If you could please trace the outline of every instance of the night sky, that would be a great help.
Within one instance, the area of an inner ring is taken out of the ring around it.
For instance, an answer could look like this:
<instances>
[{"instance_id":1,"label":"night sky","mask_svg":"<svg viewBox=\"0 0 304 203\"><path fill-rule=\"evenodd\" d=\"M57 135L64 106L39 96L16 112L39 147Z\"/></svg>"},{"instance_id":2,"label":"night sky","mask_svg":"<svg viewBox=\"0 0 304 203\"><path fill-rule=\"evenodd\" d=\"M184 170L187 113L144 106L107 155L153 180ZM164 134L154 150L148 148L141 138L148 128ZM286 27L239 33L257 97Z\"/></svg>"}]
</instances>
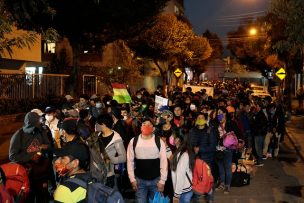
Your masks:
<instances>
[{"instance_id":1,"label":"night sky","mask_svg":"<svg viewBox=\"0 0 304 203\"><path fill-rule=\"evenodd\" d=\"M185 14L192 24L194 31L197 35L201 35L207 28L212 32L217 33L224 43L225 45L226 33L237 28L242 18L250 16L255 17L261 16L265 14L269 5L270 0L184 0L185 10Z\"/></svg>"}]
</instances>

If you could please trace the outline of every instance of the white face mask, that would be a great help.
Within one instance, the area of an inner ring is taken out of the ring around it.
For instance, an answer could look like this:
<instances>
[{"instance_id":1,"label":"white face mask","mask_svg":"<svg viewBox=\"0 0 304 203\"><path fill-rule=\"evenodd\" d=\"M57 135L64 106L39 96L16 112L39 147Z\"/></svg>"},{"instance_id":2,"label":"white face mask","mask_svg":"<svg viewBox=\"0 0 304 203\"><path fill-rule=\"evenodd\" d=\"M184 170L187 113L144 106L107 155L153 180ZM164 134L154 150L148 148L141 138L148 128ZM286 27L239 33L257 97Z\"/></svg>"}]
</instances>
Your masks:
<instances>
[{"instance_id":1,"label":"white face mask","mask_svg":"<svg viewBox=\"0 0 304 203\"><path fill-rule=\"evenodd\" d=\"M125 115L124 117L123 115L123 120L127 120L128 117Z\"/></svg>"},{"instance_id":2,"label":"white face mask","mask_svg":"<svg viewBox=\"0 0 304 203\"><path fill-rule=\"evenodd\" d=\"M96 103L96 108L101 109L102 108L102 104L99 102Z\"/></svg>"},{"instance_id":3,"label":"white face mask","mask_svg":"<svg viewBox=\"0 0 304 203\"><path fill-rule=\"evenodd\" d=\"M190 105L190 110L195 110L196 108L197 107L193 104Z\"/></svg>"},{"instance_id":4,"label":"white face mask","mask_svg":"<svg viewBox=\"0 0 304 203\"><path fill-rule=\"evenodd\" d=\"M50 121L54 120L54 115L47 115L49 114L45 115L45 119L49 122L52 122Z\"/></svg>"},{"instance_id":5,"label":"white face mask","mask_svg":"<svg viewBox=\"0 0 304 203\"><path fill-rule=\"evenodd\" d=\"M97 122L95 125L95 131L100 132L102 132L102 129L101 124L100 126Z\"/></svg>"}]
</instances>

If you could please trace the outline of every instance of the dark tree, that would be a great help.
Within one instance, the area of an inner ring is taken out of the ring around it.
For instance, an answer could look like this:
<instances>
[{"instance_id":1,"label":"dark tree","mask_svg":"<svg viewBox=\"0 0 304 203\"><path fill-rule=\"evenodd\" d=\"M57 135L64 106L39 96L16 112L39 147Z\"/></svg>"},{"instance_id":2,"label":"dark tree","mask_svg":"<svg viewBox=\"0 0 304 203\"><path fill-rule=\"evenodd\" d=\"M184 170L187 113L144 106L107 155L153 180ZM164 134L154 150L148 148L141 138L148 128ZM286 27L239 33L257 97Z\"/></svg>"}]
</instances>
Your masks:
<instances>
[{"instance_id":1,"label":"dark tree","mask_svg":"<svg viewBox=\"0 0 304 203\"><path fill-rule=\"evenodd\" d=\"M162 10L168 0L79 0L6 0L6 3L9 7L14 19L17 23L18 27L30 30L34 30L40 32L47 28L52 27L56 29L62 37L68 38L73 50L73 67L71 75L71 90L75 90L77 82L79 69L79 55L83 46L87 46L87 42L91 39L101 45L111 42L117 39L127 39L137 34L151 24L151 20Z\"/></svg>"}]
</instances>

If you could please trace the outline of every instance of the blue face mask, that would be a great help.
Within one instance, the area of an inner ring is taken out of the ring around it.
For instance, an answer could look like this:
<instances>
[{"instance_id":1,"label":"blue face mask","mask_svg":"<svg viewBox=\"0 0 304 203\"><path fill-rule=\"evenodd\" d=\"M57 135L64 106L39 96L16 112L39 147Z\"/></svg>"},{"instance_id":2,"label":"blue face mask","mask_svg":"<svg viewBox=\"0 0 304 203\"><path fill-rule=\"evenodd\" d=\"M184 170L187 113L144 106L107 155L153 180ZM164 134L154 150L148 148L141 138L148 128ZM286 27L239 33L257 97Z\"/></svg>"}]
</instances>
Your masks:
<instances>
[{"instance_id":1,"label":"blue face mask","mask_svg":"<svg viewBox=\"0 0 304 203\"><path fill-rule=\"evenodd\" d=\"M224 114L221 114L217 115L217 119L220 123L224 118Z\"/></svg>"},{"instance_id":2,"label":"blue face mask","mask_svg":"<svg viewBox=\"0 0 304 203\"><path fill-rule=\"evenodd\" d=\"M160 126L161 125L163 125L167 122L166 121L165 119L161 117L159 121Z\"/></svg>"}]
</instances>

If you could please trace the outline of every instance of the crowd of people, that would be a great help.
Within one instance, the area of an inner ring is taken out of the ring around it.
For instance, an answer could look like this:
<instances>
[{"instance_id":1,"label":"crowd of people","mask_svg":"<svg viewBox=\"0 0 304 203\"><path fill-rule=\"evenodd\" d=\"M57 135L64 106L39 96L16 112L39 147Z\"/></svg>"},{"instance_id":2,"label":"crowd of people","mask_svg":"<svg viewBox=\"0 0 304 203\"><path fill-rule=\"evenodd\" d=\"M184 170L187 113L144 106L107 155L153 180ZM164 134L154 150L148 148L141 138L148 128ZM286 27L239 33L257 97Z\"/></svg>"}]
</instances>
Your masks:
<instances>
[{"instance_id":1,"label":"crowd of people","mask_svg":"<svg viewBox=\"0 0 304 203\"><path fill-rule=\"evenodd\" d=\"M35 109L25 115L24 126L13 135L10 142L9 155L10 161L19 163L30 169L29 176L31 187L31 191L27 198L27 202L47 202L51 199L55 202L85 202L88 190L70 179L80 179L88 182L93 177L107 186L119 191L124 197L132 187L137 202L144 203L153 198L156 192L161 192L173 202L188 202L195 201L199 202L203 199L209 203L214 202L214 196L218 191L228 195L231 189L233 163L238 164L239 159L243 158L243 151L252 151L255 166L263 166L263 161L268 158L277 158L280 144L284 139L285 125L284 106L279 102L273 101L270 97L266 98L252 97L246 85L235 82L218 82L215 86L215 96L208 95L204 89L194 94L189 86L184 93L178 88L168 94L168 106L163 106L159 109L155 109L155 95L163 96L161 85L154 93L150 93L144 88L137 91L132 97L132 104L119 104L109 95L80 95L78 102L70 95L65 95L65 102L59 106L49 106L43 110ZM196 159L203 160L210 168L215 184L207 194L200 194L193 192L192 187L193 171ZM238 145L231 147L227 146L225 139L229 133L238 138ZM94 163L102 167L97 176L93 171ZM91 151L97 152L97 158Z\"/></svg>"}]
</instances>

